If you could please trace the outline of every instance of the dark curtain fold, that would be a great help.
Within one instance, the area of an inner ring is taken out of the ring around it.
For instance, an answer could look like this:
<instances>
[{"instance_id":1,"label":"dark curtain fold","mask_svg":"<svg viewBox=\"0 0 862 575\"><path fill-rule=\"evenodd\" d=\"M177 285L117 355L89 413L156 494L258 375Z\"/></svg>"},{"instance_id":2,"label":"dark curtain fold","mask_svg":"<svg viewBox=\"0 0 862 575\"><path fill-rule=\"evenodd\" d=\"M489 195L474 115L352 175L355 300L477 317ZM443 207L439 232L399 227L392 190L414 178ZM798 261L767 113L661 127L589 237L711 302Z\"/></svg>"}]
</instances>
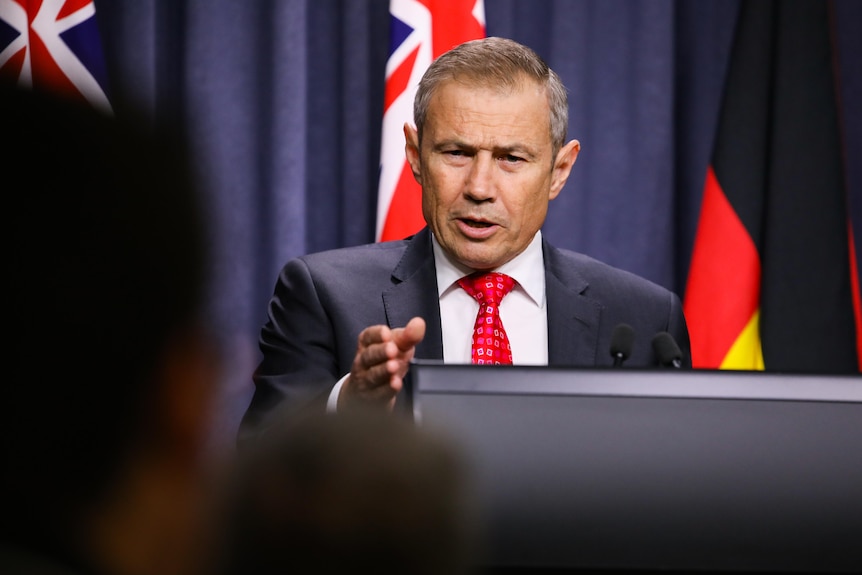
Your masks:
<instances>
[{"instance_id":1,"label":"dark curtain fold","mask_svg":"<svg viewBox=\"0 0 862 575\"><path fill-rule=\"evenodd\" d=\"M154 125L182 131L190 143L213 224L212 317L224 338L229 370L222 386L225 416L215 436L229 442L251 393L251 373L258 359L257 336L276 275L287 258L309 252L373 241L385 66L388 42L388 0L95 0L102 30L112 95L148 112ZM552 204L544 233L557 246L577 249L683 293L739 1L730 0L484 0L488 34L509 37L533 47L561 75L571 94L569 137L579 139L584 147L565 190ZM852 206L857 231L862 232L862 50L857 29L862 22L862 2L836 1L843 118Z\"/></svg>"}]
</instances>

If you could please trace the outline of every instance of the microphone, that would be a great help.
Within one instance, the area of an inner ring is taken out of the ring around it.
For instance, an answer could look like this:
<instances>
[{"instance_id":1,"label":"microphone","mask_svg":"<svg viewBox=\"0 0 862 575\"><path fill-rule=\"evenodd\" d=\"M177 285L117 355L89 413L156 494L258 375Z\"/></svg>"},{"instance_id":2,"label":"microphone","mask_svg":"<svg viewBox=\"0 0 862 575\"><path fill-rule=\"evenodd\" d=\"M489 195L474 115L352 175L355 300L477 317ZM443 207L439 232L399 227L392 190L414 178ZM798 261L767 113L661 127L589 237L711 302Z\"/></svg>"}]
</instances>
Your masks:
<instances>
[{"instance_id":1,"label":"microphone","mask_svg":"<svg viewBox=\"0 0 862 575\"><path fill-rule=\"evenodd\" d=\"M658 357L660 364L665 367L672 367L678 369L682 367L682 353L678 345L672 335L667 332L663 331L656 334L652 340L652 347Z\"/></svg>"},{"instance_id":2,"label":"microphone","mask_svg":"<svg viewBox=\"0 0 862 575\"><path fill-rule=\"evenodd\" d=\"M632 350L634 339L634 330L629 324L621 323L616 326L612 334L610 348L610 355L614 358L613 367L620 367L623 363L630 355Z\"/></svg>"}]
</instances>

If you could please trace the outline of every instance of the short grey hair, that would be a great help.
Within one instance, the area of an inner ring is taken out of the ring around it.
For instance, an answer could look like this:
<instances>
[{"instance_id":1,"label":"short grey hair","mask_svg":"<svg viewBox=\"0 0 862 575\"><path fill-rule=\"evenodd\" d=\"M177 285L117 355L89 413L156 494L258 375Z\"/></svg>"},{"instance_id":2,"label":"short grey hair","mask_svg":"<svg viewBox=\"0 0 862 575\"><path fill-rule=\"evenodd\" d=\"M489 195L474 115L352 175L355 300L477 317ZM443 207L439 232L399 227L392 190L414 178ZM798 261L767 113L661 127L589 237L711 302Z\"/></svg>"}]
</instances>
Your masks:
<instances>
[{"instance_id":1,"label":"short grey hair","mask_svg":"<svg viewBox=\"0 0 862 575\"><path fill-rule=\"evenodd\" d=\"M545 89L550 110L549 128L554 158L566 141L568 123L568 102L567 91L558 75L530 48L512 40L498 37L488 37L482 39L464 42L438 57L428 68L420 81L414 101L414 120L420 141L430 102L437 88L444 82L457 79L465 79L476 83L481 86L511 89L519 87L525 80L534 82Z\"/></svg>"}]
</instances>

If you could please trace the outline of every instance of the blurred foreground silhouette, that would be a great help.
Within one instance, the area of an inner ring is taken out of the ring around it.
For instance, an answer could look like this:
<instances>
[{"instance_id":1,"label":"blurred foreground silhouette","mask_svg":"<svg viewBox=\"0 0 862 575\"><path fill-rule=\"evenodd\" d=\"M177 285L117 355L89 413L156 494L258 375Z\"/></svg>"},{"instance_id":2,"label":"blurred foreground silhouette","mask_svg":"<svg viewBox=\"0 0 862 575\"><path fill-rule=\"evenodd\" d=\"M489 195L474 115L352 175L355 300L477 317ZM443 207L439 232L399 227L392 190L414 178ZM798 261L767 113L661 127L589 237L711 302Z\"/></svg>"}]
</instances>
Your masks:
<instances>
[{"instance_id":1,"label":"blurred foreground silhouette","mask_svg":"<svg viewBox=\"0 0 862 575\"><path fill-rule=\"evenodd\" d=\"M337 415L312 413L282 419L259 438L259 443L249 442L243 451L227 523L229 530L223 575L267 575L279 573L357 574L361 573L441 575L467 573L475 534L465 489L466 479L459 453L441 437L426 432L409 421L384 414L363 412Z\"/></svg>"},{"instance_id":2,"label":"blurred foreground silhouette","mask_svg":"<svg viewBox=\"0 0 862 575\"><path fill-rule=\"evenodd\" d=\"M204 231L193 182L179 141L155 136L130 116L122 120L43 94L0 87L0 131L3 135L3 228L8 235L3 244L4 273L12 287L3 301L8 355L13 368L4 378L1 423L3 472L0 490L0 573L98 573L104 575L184 575L210 568L202 561L210 555L206 543L211 511L204 454L219 366L200 314L206 265Z\"/></svg>"}]
</instances>

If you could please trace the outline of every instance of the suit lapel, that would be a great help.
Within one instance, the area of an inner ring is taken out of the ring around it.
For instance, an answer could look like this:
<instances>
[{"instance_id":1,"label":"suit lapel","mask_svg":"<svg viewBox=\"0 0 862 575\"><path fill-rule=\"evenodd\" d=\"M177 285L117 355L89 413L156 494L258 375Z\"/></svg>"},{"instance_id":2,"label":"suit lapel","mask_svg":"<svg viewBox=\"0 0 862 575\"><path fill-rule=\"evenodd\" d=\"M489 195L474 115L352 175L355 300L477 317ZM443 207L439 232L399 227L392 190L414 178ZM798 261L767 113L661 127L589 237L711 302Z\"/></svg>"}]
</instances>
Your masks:
<instances>
[{"instance_id":1,"label":"suit lapel","mask_svg":"<svg viewBox=\"0 0 862 575\"><path fill-rule=\"evenodd\" d=\"M414 316L424 317L426 323L426 335L417 347L415 358L443 360L442 334L437 289L436 269L434 263L430 232L426 227L411 239L401 259L392 272L393 285L382 293L383 302L388 324L391 328L402 327Z\"/></svg>"},{"instance_id":2,"label":"suit lapel","mask_svg":"<svg viewBox=\"0 0 862 575\"><path fill-rule=\"evenodd\" d=\"M551 246L547 241L543 240L543 251L545 264L548 325L549 357L549 364L553 366L575 365L590 366L596 365L599 327L601 316L601 304L583 294L589 284L574 268L571 264L566 265L563 254Z\"/></svg>"},{"instance_id":3,"label":"suit lapel","mask_svg":"<svg viewBox=\"0 0 862 575\"><path fill-rule=\"evenodd\" d=\"M601 304L585 295L588 282L565 260L565 256L543 239L548 315L549 365L596 365L601 308ZM392 272L393 285L381 294L389 327L402 327L414 316L424 317L426 323L426 336L417 347L415 358L443 360L442 336L436 276L430 232L426 227L411 239L401 259Z\"/></svg>"}]
</instances>

